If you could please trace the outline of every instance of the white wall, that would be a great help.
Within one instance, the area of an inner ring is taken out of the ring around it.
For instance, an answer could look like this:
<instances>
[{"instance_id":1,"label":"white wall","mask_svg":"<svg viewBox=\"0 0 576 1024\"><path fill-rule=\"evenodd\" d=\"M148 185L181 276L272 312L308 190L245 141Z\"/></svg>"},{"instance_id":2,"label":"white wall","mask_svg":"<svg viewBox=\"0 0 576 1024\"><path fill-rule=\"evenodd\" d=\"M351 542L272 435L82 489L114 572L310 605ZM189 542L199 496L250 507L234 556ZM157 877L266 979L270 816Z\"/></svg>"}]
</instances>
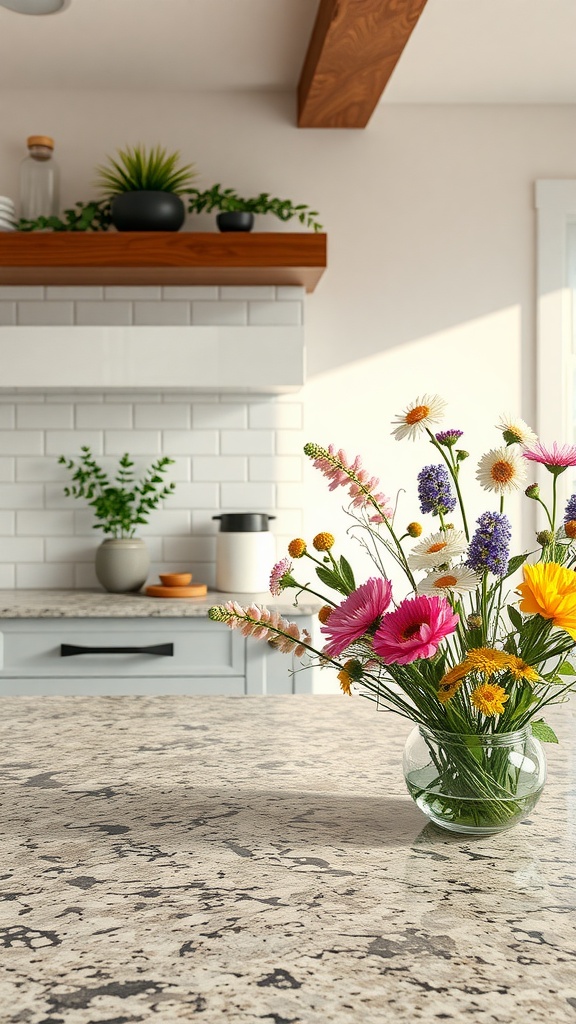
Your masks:
<instances>
[{"instance_id":1,"label":"white wall","mask_svg":"<svg viewBox=\"0 0 576 1024\"><path fill-rule=\"evenodd\" d=\"M43 92L6 94L0 100L0 193L17 195L17 167L28 133L52 133L62 170L64 204L92 196L93 167L117 147L137 141L180 149L184 159L196 161L204 186L217 181L251 193L266 190L318 208L329 239L329 269L305 307L309 381L303 392L305 435L321 443L333 442L363 456L389 493L406 486L401 515L406 522L419 516L412 490L417 469L431 457L424 447L390 439L390 419L421 392L440 392L451 402L446 424L466 428L466 447L477 457L500 440L492 425L500 411L520 412L529 422L534 413L534 294L535 254L533 184L538 177L573 176L576 107L381 106L366 131L298 130L294 125L294 99L285 95L154 95ZM336 495L329 495L314 470L305 468L305 525L307 537L320 529L341 530L345 524ZM473 486L475 513L494 506ZM280 222L268 220L257 227L277 231ZM205 228L211 217L188 224ZM466 470L473 480L473 459Z\"/></svg>"}]
</instances>

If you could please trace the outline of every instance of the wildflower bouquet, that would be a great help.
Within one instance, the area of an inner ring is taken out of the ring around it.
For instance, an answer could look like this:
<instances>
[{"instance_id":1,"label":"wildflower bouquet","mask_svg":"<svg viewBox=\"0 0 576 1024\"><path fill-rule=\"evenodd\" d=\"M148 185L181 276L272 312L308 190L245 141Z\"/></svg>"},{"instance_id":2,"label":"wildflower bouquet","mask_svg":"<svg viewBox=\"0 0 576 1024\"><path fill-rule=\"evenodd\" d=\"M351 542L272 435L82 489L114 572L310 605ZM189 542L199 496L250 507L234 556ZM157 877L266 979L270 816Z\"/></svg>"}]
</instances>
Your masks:
<instances>
[{"instance_id":1,"label":"wildflower bouquet","mask_svg":"<svg viewBox=\"0 0 576 1024\"><path fill-rule=\"evenodd\" d=\"M565 701L575 686L576 673L568 657L576 642L576 494L569 499L560 524L558 518L557 484L559 475L576 463L576 446L545 446L522 420L504 417L498 425L502 442L479 459L475 476L496 508L488 508L470 528L461 489L461 470L469 454L460 447L461 429L436 430L447 404L440 397L424 395L395 419L392 433L398 441L422 439L431 444L435 460L418 473L417 488L421 513L437 521L425 537L419 521L399 529L397 511L358 457L350 461L342 450L307 443L303 450L329 482L330 490L347 489L352 532L372 559L378 573L359 585L347 559L334 553L335 538L326 531L315 536L311 549L302 538L294 539L271 573L270 590L276 597L288 588L317 595L325 602L319 612L324 646L318 650L307 633L269 608L230 602L210 609L209 617L321 666L336 669L343 694L358 693L376 702L379 709L398 713L417 725L405 751L405 777L410 794L435 822L458 832L492 832L516 823L535 805L544 784L545 766L539 740L558 742L542 713L546 707ZM532 551L510 556L512 527L504 508L506 497L520 489L539 506L545 522ZM528 468L536 462L550 471L551 495L546 501L535 482L525 487ZM395 564L407 580L408 596L395 596L386 563ZM296 578L294 561L310 567L328 594L318 591L309 580ZM511 577L523 570L523 578L514 591Z\"/></svg>"}]
</instances>

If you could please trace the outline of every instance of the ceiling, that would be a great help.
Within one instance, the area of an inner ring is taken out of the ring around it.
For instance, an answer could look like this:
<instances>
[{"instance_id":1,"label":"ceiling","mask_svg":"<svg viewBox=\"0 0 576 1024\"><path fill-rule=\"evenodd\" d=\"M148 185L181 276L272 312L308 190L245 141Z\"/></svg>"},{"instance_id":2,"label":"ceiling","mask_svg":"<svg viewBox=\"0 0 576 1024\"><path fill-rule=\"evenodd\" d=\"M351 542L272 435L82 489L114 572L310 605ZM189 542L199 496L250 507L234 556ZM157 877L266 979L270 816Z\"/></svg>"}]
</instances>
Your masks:
<instances>
[{"instance_id":1,"label":"ceiling","mask_svg":"<svg viewBox=\"0 0 576 1024\"><path fill-rule=\"evenodd\" d=\"M296 88L319 0L73 0L61 14L43 17L22 16L0 7L0 89L67 89L187 91L284 91ZM382 103L576 103L576 0L429 0L384 93Z\"/></svg>"}]
</instances>

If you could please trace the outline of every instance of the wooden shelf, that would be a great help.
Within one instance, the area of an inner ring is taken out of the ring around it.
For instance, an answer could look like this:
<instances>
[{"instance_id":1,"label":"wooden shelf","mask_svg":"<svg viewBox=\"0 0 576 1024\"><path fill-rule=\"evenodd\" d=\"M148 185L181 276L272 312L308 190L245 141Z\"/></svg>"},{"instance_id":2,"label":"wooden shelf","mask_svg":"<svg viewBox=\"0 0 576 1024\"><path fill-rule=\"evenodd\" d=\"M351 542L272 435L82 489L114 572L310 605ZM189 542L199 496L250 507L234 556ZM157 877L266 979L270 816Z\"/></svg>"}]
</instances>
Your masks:
<instances>
[{"instance_id":1,"label":"wooden shelf","mask_svg":"<svg viewBox=\"0 0 576 1024\"><path fill-rule=\"evenodd\" d=\"M326 235L313 233L256 233L144 232L70 233L0 233L0 285L300 285L312 293L326 267Z\"/></svg>"}]
</instances>

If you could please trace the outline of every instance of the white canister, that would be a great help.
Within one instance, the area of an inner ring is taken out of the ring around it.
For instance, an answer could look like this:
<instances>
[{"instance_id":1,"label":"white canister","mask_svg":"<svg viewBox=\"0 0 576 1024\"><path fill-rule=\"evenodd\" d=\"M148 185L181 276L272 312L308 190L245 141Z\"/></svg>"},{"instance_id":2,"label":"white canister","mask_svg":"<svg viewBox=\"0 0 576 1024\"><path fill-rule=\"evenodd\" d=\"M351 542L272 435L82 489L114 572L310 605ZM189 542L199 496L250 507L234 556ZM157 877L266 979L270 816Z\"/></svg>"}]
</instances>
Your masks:
<instances>
[{"instance_id":1,"label":"white canister","mask_svg":"<svg viewBox=\"0 0 576 1024\"><path fill-rule=\"evenodd\" d=\"M233 594L269 592L270 575L275 559L275 549L274 538L268 529L268 521L276 517L261 513L227 513L212 517L216 520L220 520L220 531L217 536L216 567L216 589Z\"/></svg>"}]
</instances>

